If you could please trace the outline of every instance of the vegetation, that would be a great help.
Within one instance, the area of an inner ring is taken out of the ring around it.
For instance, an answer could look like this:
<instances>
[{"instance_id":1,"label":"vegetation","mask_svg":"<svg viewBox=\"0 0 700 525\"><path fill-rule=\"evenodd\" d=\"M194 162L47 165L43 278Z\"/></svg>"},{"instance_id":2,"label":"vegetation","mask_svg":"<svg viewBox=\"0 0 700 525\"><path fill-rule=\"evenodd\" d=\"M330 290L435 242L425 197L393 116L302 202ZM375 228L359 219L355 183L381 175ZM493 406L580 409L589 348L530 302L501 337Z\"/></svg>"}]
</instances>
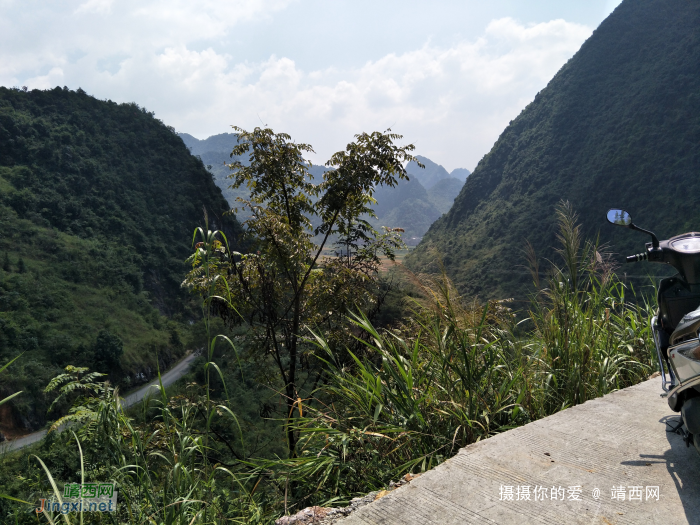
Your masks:
<instances>
[{"instance_id":1,"label":"vegetation","mask_svg":"<svg viewBox=\"0 0 700 525\"><path fill-rule=\"evenodd\" d=\"M180 285L188 269L183 262L191 252L187 239L193 227L201 222L202 205L208 209L213 222L234 240L238 226L234 219L221 216L229 208L201 162L192 157L174 132L138 105L96 100L79 90L24 91L0 88L0 347L0 364L25 353L0 383L0 399L20 389L26 393L6 404L0 418L0 431L10 434L21 428L36 429L44 424L48 406L42 390L53 376L70 364L110 373L110 379L124 387L144 381L184 352L190 326L197 318L196 305Z\"/></svg>"},{"instance_id":2,"label":"vegetation","mask_svg":"<svg viewBox=\"0 0 700 525\"><path fill-rule=\"evenodd\" d=\"M529 273L520 262L528 241L541 258L552 259L557 228L554 209L561 198L575 203L590 237L599 229L601 243L610 243L621 256L639 252L647 240L644 235L610 227L604 219L608 208L627 208L637 224L665 238L698 228L699 214L688 196L700 192L697 174L700 136L700 77L696 72L700 57L700 4L688 2L672 7L660 0L623 2L502 134L468 179L449 214L437 220L406 262L415 272L437 271L433 254L437 249L447 272L461 293L485 299L507 297L525 299L530 285ZM637 284L647 282L646 272L664 272L663 265L636 265L620 276Z\"/></svg>"},{"instance_id":3,"label":"vegetation","mask_svg":"<svg viewBox=\"0 0 700 525\"><path fill-rule=\"evenodd\" d=\"M0 399L0 405L1 405L7 402L13 398L21 394L23 392L19 391L21 392L16 392L9 396L4 398L5 399ZM0 372L1 372L7 368L8 368L11 363L19 358L19 355L12 360L4 365L0 368Z\"/></svg>"},{"instance_id":4,"label":"vegetation","mask_svg":"<svg viewBox=\"0 0 700 525\"><path fill-rule=\"evenodd\" d=\"M311 145L294 143L288 135L257 127L252 133L236 128L240 143L232 150L235 157L250 155L245 166L239 159L231 163L233 187L247 186L251 198L242 202L251 217L245 223L249 253L231 252L225 241L214 251L218 257L212 262L202 246L193 259L194 269L186 283L202 295L222 298L213 304L219 314L232 325L246 323L249 328L248 341L260 361L271 360L278 373L285 407L289 456L295 456L297 435L291 423L295 408L301 412L302 374L312 383L311 390L323 380L323 370L316 366L301 338L307 326L318 327L335 339L347 336L342 320L348 309L372 309L380 293L378 274L381 254L393 260L395 249L402 245L398 233L390 230L378 234L362 217L371 213L372 196L378 186L395 186L405 175L403 163L411 160L412 145L400 147L393 144L400 136L389 133L360 134L346 149L333 155L326 165L334 168L325 172L320 184L313 184L304 155L312 150ZM333 257L322 257L327 245L333 247Z\"/></svg>"},{"instance_id":5,"label":"vegetation","mask_svg":"<svg viewBox=\"0 0 700 525\"><path fill-rule=\"evenodd\" d=\"M415 246L434 221L449 210L470 172L462 167L449 173L441 166L422 156L416 156L416 160L407 163L405 168L409 178L399 180L396 186L378 187L374 196L377 202L372 208L377 217L366 216L365 218L375 229L380 230L382 226L403 229L402 238L409 246ZM248 200L249 194L245 187L232 187L229 183L228 177L230 173L228 166L231 161L231 152L237 143L237 135L226 133L212 136L204 140L199 140L186 133L179 134L193 155L197 155L212 173L217 184L232 207L236 206L237 199ZM308 165L308 170L314 177L321 178L328 167ZM250 218L246 209L240 209L238 216L241 220ZM243 156L233 155L233 159L245 164L249 161Z\"/></svg>"},{"instance_id":6,"label":"vegetation","mask_svg":"<svg viewBox=\"0 0 700 525\"><path fill-rule=\"evenodd\" d=\"M350 332L346 338L330 338L320 331L307 331L321 364L330 372L316 391L295 406L300 415L292 422L299 435L296 458L257 458L247 453L246 436L223 382L216 398L213 378L225 379L215 364L215 338L209 340L204 386L191 384L170 397L163 388L159 397L130 415L119 410L116 391L93 375L76 377L77 369L69 369L51 385L63 389L72 384L87 394L75 401L73 415L83 414L84 423L49 439L34 456L7 455L0 457L0 492L23 501L35 501L39 494L61 489L61 483L110 480L118 483L120 504L114 517L84 514L84 523L272 523L275 518L311 504L340 504L356 496L381 487L405 473L426 470L450 457L460 447L644 379L654 366L648 319L654 306L643 302L627 303L628 288L618 279L600 247L584 240L570 206L563 204L558 209L560 265L548 267L546 289L532 295L529 320L518 327L506 301L481 304L461 298L447 277L410 276L423 298L413 301L413 314L393 329L377 330L362 312L348 318ZM216 233L202 229L197 250L205 273L217 265L221 246ZM0 499L0 515L9 523L33 523L24 503ZM215 279L209 279L210 289L202 295L205 309L228 298L214 295ZM532 258L535 279L540 275L538 261ZM349 344L360 339L363 351Z\"/></svg>"},{"instance_id":7,"label":"vegetation","mask_svg":"<svg viewBox=\"0 0 700 525\"><path fill-rule=\"evenodd\" d=\"M622 5L514 123L469 178L453 209L429 232L438 251L423 245L412 260L417 269L428 259L445 263L442 274L405 273L413 288L407 316L380 329L372 315L388 289L378 276L382 254L391 259L400 243L395 231L376 232L366 220L382 185L396 186L406 175L402 162L414 159L389 133L363 134L330 161L318 185L309 178L308 147L270 129L237 130L241 141L233 148L234 187L246 186L247 244L237 245L241 231L219 215L222 201L201 161L184 154L166 171L129 161L129 147L147 149L133 138L159 137L152 151L183 153L178 137L134 104L119 106L60 89L46 93L1 91L0 217L8 226L2 239L2 362L16 373L0 392L1 408L55 394L51 407L63 415L44 441L29 452L0 455L0 519L9 523L56 522L57 515L36 516L27 504L74 481L115 481L121 498L115 515L66 516L65 523L270 523L277 517L312 504L341 504L409 473L430 469L466 445L647 378L655 365L648 320L655 305L620 276L599 242L590 242L564 196L571 196L588 219L621 183L636 191L640 186L627 165L638 168L646 183L690 168L698 128L692 90L697 80L682 73L698 50L694 28L700 9L689 5L672 10L654 0ZM118 387L137 358L182 347L183 322L197 317L175 283L186 254L194 267L185 282L201 299L202 321L189 327L192 345L205 349L192 378L127 413L120 407ZM654 89L643 89L625 105L615 101L631 85L646 86L652 77L673 93L662 113ZM673 133L660 155L646 156L649 123ZM251 416L253 383L269 391L256 416L270 425L257 425ZM526 303L512 303L504 291L523 290L530 276L535 285ZM204 203L209 210L189 249L185 240ZM169 200L185 212L170 220L153 211ZM610 122L633 121L640 135L614 134ZM525 249L531 270L514 279L506 274L520 264ZM108 127L96 124L89 110L112 117ZM670 198L675 189L660 185L655 193ZM28 404L43 415L49 402ZM116 170L88 160L88 151ZM476 293L500 298L486 302L474 299ZM606 191L594 204L591 187ZM323 253L327 243L336 244L332 256ZM620 34L629 39L630 49L619 43Z\"/></svg>"}]
</instances>

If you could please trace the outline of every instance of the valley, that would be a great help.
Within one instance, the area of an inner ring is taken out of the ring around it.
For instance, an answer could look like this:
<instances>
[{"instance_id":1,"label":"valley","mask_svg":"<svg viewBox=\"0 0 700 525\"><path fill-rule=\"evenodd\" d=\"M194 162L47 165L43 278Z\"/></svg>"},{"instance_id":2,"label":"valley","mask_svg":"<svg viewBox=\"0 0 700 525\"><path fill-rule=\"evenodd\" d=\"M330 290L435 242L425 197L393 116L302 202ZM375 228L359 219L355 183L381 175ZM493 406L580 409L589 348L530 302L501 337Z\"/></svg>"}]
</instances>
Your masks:
<instances>
[{"instance_id":1,"label":"valley","mask_svg":"<svg viewBox=\"0 0 700 525\"><path fill-rule=\"evenodd\" d=\"M382 497L402 483L448 483L452 503L465 495L444 473L468 456L459 451L491 450L597 407L612 421L613 407L644 405L625 396L656 391L659 334L671 335L674 325L650 326L658 310L656 288L671 266L641 262L623 267L624 255L643 252L649 234L606 222L609 208L625 208L639 225L663 238L700 229L694 205L700 179L700 3L657 0L623 0L512 120L474 168L445 169L457 154L432 142L431 159L419 153L419 138L365 128L336 143L325 165L310 165L307 139L263 124L268 115L244 120L245 107L221 117L233 130L201 139L176 129L139 104L102 100L78 88L0 87L0 435L11 442L0 445L0 522L21 525L40 522L284 525L305 508L322 514L372 493ZM653 421L669 413L657 395L652 417L631 444L614 441L615 432L599 433L621 463L606 467L610 456L597 456L594 474L570 447L582 418L555 439L562 460L543 444L514 446L502 455L512 472L491 480L521 476L519 453L567 486L579 483L570 472L587 471L598 483L640 466L654 476L662 469L634 459L648 442L661 454L668 439ZM37 500L59 497L80 481L117 487L120 503L113 513L33 512ZM558 19L543 27L495 20L467 52L478 54L494 34L499 46L538 39L548 30L580 32L582 28ZM332 138L353 111L338 111L321 88L311 97ZM410 71L416 78L431 75L442 90L432 111L406 113L406 121L424 114L427 137L443 111L443 70ZM382 518L382 501L356 514L376 523L414 519L403 503ZM253 65L220 73L245 93L270 94L251 80ZM284 93L284 77L307 83L323 70L297 75L293 60L283 59L274 83ZM668 296L691 304L697 283L667 282ZM225 69L213 49L197 48L187 60L211 60L211 69ZM389 125L379 95L366 104L381 130ZM207 115L197 104L182 110L194 130ZM75 12L109 19L110 12L90 3ZM165 49L153 69L177 60L175 47ZM665 476L663 490L677 490L672 502L689 501ZM624 436L641 419L626 411ZM508 512L525 522L530 515L514 506ZM400 502L410 486L384 500Z\"/></svg>"}]
</instances>

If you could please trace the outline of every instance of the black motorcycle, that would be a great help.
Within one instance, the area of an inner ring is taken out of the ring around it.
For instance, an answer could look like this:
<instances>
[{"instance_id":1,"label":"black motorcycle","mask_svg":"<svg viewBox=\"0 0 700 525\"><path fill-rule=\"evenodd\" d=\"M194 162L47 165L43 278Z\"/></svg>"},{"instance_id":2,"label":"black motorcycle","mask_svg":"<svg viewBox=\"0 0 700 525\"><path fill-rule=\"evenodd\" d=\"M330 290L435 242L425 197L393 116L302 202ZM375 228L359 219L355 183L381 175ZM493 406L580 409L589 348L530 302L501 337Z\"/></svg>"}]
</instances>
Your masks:
<instances>
[{"instance_id":1,"label":"black motorcycle","mask_svg":"<svg viewBox=\"0 0 700 525\"><path fill-rule=\"evenodd\" d=\"M610 223L648 234L652 240L646 244L646 250L642 253L626 257L628 263L645 260L668 264L677 270L677 275L661 280L658 291L658 311L651 321L664 393L670 408L681 415L681 422L673 429L682 435L687 445L693 444L700 454L700 233L692 231L660 242L654 233L636 226L627 212L620 209L610 209L606 217Z\"/></svg>"}]
</instances>

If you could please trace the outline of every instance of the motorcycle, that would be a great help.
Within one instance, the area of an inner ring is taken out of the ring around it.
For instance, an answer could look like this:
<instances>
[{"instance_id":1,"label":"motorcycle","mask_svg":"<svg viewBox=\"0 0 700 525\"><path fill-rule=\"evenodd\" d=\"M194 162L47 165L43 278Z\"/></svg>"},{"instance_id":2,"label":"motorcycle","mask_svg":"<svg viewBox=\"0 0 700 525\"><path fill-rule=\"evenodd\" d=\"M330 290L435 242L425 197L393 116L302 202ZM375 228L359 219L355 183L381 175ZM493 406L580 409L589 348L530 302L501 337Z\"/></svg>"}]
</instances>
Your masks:
<instances>
[{"instance_id":1,"label":"motorcycle","mask_svg":"<svg viewBox=\"0 0 700 525\"><path fill-rule=\"evenodd\" d=\"M646 243L646 251L627 257L627 262L648 261L668 264L678 271L676 275L661 280L658 289L658 309L651 321L651 326L656 348L663 392L661 396L666 397L671 410L680 413L681 419L672 430L680 434L688 447L692 443L700 454L700 232L685 233L660 242L655 234L634 224L629 213L621 209L610 209L607 214L608 221L612 224L645 233L651 236L651 242Z\"/></svg>"}]
</instances>

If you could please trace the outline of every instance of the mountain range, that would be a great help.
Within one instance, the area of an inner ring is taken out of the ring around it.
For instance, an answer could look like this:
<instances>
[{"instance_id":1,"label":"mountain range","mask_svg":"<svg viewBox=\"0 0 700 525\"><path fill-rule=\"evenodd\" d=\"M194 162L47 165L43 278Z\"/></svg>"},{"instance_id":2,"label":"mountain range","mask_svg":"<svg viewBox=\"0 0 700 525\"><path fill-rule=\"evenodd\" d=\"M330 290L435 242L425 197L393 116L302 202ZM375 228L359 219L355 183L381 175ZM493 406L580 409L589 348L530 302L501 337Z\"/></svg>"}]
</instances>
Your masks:
<instances>
[{"instance_id":1,"label":"mountain range","mask_svg":"<svg viewBox=\"0 0 700 525\"><path fill-rule=\"evenodd\" d=\"M455 198L470 173L467 169L459 168L449 172L442 166L423 156L417 156L418 161L425 166L420 168L416 162L409 162L406 168L410 180L401 180L398 185L392 188L379 187L375 194L377 202L374 208L377 218L369 219L375 228L383 226L404 229L404 241L411 246L417 244L433 222L449 210ZM227 177L230 172L226 164L231 162L230 154L237 141L236 134L223 133L200 140L186 133L178 133L193 155L198 156L212 173L215 181L232 207L236 207L236 197L247 197L247 191L243 188L233 190ZM309 169L315 178L320 178L327 167L314 165ZM241 213L241 219L246 217Z\"/></svg>"},{"instance_id":2,"label":"mountain range","mask_svg":"<svg viewBox=\"0 0 700 525\"><path fill-rule=\"evenodd\" d=\"M406 264L416 271L436 270L435 260L440 260L462 293L483 298L522 296L533 288L524 253L528 241L540 257L557 261L555 208L560 201L567 200L579 215L585 235L598 239L617 255L615 260L621 263L623 255L639 252L648 240L644 235L608 225L605 212L612 207L627 209L637 224L666 238L679 233L700 229L700 213L697 207L700 183L700 3L659 0L624 0L505 130L470 175L449 212L434 222L418 247L406 258ZM638 285L650 284L643 274L658 268L639 265L627 272L639 275Z\"/></svg>"}]
</instances>

